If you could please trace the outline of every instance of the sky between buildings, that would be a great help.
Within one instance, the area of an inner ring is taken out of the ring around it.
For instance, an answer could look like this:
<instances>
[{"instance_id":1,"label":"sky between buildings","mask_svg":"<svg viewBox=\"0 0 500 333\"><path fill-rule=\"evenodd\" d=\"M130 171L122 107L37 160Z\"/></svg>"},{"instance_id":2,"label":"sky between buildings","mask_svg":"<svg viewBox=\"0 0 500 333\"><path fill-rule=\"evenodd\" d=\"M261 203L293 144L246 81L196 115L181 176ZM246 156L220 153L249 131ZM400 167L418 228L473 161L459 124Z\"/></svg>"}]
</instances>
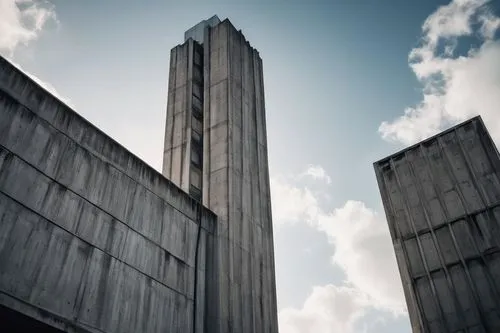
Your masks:
<instances>
[{"instance_id":1,"label":"sky between buildings","mask_svg":"<svg viewBox=\"0 0 500 333\"><path fill-rule=\"evenodd\" d=\"M183 31L216 13L221 19L228 17L261 54L264 67L275 238L280 333L379 332L411 332L400 281L372 167L374 161L460 121L481 114L497 143L500 136L500 6L498 1L478 0L389 0L371 1L353 0L303 1L299 0L251 1L160 1L98 0L68 1L0 0L0 52L65 101L82 115L155 168L161 170L170 48L183 42Z\"/></svg>"}]
</instances>

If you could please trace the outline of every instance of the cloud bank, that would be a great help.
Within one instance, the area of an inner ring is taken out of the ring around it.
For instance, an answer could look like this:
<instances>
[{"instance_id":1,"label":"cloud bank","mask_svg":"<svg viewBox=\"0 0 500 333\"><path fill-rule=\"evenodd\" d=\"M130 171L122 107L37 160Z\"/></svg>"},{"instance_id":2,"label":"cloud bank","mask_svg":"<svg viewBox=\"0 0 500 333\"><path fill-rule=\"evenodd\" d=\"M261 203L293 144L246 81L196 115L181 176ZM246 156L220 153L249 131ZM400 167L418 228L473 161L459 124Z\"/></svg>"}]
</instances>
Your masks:
<instances>
[{"instance_id":1,"label":"cloud bank","mask_svg":"<svg viewBox=\"0 0 500 333\"><path fill-rule=\"evenodd\" d=\"M349 200L341 207L330 211L322 209L318 203L322 193L314 193L305 186L300 186L282 177L274 177L271 182L273 198L273 217L279 227L289 223L298 223L303 222L327 235L332 248L332 264L340 267L346 275L346 282L341 285L328 285L315 287L301 309L289 308L282 309L279 316L281 333L330 332L352 332L355 324L370 309L377 309L393 315L406 314L406 309L403 293L391 240L385 219L374 210L369 208L362 202Z\"/></svg>"},{"instance_id":2,"label":"cloud bank","mask_svg":"<svg viewBox=\"0 0 500 333\"><path fill-rule=\"evenodd\" d=\"M327 286L315 287L301 309L286 308L279 313L280 329L280 333L299 333L310 332L321 333L340 332L349 333L353 332L353 326L357 319L363 316L365 311L366 301L363 296L356 289L347 287L340 287L333 285L325 285Z\"/></svg>"},{"instance_id":3,"label":"cloud bank","mask_svg":"<svg viewBox=\"0 0 500 333\"><path fill-rule=\"evenodd\" d=\"M26 0L2 0L0 3L0 51L5 52L12 56L15 49L21 45L26 45L38 38L46 24L51 21L57 22L57 20L54 6L48 2L44 1Z\"/></svg>"},{"instance_id":4,"label":"cloud bank","mask_svg":"<svg viewBox=\"0 0 500 333\"><path fill-rule=\"evenodd\" d=\"M500 30L500 18L494 15L489 5L490 0L454 0L446 6L442 6L426 19L422 27L423 36L420 41L420 46L412 50L409 55L410 67L423 86L423 99L418 105L406 109L403 115L391 121L384 121L378 130L384 139L409 145L437 133L447 127L476 115L482 116L497 143L500 138L500 42L498 38ZM474 39L479 46L470 48L470 39Z\"/></svg>"}]
</instances>

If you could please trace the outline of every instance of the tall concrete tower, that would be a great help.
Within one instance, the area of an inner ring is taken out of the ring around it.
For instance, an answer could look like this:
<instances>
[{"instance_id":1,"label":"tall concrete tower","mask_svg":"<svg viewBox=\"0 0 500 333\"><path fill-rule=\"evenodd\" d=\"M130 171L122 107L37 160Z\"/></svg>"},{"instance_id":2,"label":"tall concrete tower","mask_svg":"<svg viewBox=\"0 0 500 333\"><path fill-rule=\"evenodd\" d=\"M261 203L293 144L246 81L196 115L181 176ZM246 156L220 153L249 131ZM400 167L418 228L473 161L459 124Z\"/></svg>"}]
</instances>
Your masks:
<instances>
[{"instance_id":1,"label":"tall concrete tower","mask_svg":"<svg viewBox=\"0 0 500 333\"><path fill-rule=\"evenodd\" d=\"M163 170L165 176L217 214L218 218L216 249L217 254L211 264L217 266L216 279L204 287L207 301L215 303L208 305L205 326L205 332L260 332L278 332L273 239L268 162L262 60L258 53L228 19L221 21L215 16L196 25L185 33L185 43L172 49L171 54Z\"/></svg>"}]
</instances>

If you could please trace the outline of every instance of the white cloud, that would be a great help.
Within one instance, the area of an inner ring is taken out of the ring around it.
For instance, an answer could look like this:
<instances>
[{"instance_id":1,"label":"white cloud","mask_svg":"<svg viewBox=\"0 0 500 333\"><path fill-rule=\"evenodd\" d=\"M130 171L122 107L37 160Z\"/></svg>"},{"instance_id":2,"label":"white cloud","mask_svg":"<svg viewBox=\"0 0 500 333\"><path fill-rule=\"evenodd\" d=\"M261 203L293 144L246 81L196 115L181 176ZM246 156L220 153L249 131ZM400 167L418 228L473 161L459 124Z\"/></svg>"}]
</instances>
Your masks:
<instances>
[{"instance_id":1,"label":"white cloud","mask_svg":"<svg viewBox=\"0 0 500 333\"><path fill-rule=\"evenodd\" d=\"M343 207L335 209L332 213L319 215L316 221L316 227L326 233L335 247L335 253L333 257L333 262L341 267L346 274L348 283L369 297L372 305L382 310L388 310L400 315L406 311L406 307L403 294L401 281L397 267L392 243L385 218L372 209L366 207L364 203L350 200L345 203Z\"/></svg>"},{"instance_id":2,"label":"white cloud","mask_svg":"<svg viewBox=\"0 0 500 333\"><path fill-rule=\"evenodd\" d=\"M291 187L285 177L279 176L277 177L272 177L270 182L272 193L272 202L273 220L277 224L291 223L298 221L309 221L317 216L319 204L317 199L309 189L305 188Z\"/></svg>"},{"instance_id":3,"label":"white cloud","mask_svg":"<svg viewBox=\"0 0 500 333\"><path fill-rule=\"evenodd\" d=\"M316 180L326 181L326 184L331 184L331 178L326 172L323 167L316 165L309 165L307 169L301 176L302 177L311 177Z\"/></svg>"},{"instance_id":4,"label":"white cloud","mask_svg":"<svg viewBox=\"0 0 500 333\"><path fill-rule=\"evenodd\" d=\"M286 308L279 313L280 333L335 333L339 332L348 333L353 332L352 328L357 319L364 315L366 299L356 289L345 287L339 287L332 285L325 285L327 286L315 287L301 309Z\"/></svg>"},{"instance_id":5,"label":"white cloud","mask_svg":"<svg viewBox=\"0 0 500 333\"><path fill-rule=\"evenodd\" d=\"M494 39L500 28L500 18L496 17L487 6L489 0L454 0L450 4L441 7L427 18L422 28L423 34L420 46L412 50L409 56L410 66L423 85L423 99L418 105L406 109L402 116L392 121L383 122L378 129L382 136L386 140L411 144L437 133L445 127L479 114L483 117L495 139L500 140L500 113L497 108L500 103L500 41ZM469 47L466 55L456 56L456 49L465 45L460 45L460 37L477 37L481 46L475 48ZM439 53L441 46L444 52Z\"/></svg>"},{"instance_id":6,"label":"white cloud","mask_svg":"<svg viewBox=\"0 0 500 333\"><path fill-rule=\"evenodd\" d=\"M0 0L0 51L7 52L11 55L19 45L26 45L30 42L38 38L44 26L50 21L56 21L56 16L54 6L48 2L44 1L26 0Z\"/></svg>"},{"instance_id":7,"label":"white cloud","mask_svg":"<svg viewBox=\"0 0 500 333\"><path fill-rule=\"evenodd\" d=\"M54 6L46 1L24 0L0 0L0 53L6 53L6 58L16 67L27 75L34 81L57 98L70 107L74 108L72 102L67 98L62 96L53 85L41 79L36 75L25 70L17 63L13 59L14 51L21 45L27 45L38 38L44 27L50 21L58 22L57 20Z\"/></svg>"},{"instance_id":8,"label":"white cloud","mask_svg":"<svg viewBox=\"0 0 500 333\"><path fill-rule=\"evenodd\" d=\"M284 309L280 311L280 328L282 332L289 333L316 332L349 332L354 322L362 316L368 308L374 308L397 315L407 313L401 282L387 225L383 216L358 201L347 201L342 207L330 210L324 210L318 205L320 193L314 194L306 187L301 187L288 181L283 177L273 177L271 183L273 198L273 220L279 224L302 221L327 235L332 245L332 263L342 268L346 275L346 280L343 286L331 286L317 287L306 301L302 309ZM339 299L346 303L346 309L339 309L335 302ZM319 297L318 293L325 293L324 298Z\"/></svg>"}]
</instances>

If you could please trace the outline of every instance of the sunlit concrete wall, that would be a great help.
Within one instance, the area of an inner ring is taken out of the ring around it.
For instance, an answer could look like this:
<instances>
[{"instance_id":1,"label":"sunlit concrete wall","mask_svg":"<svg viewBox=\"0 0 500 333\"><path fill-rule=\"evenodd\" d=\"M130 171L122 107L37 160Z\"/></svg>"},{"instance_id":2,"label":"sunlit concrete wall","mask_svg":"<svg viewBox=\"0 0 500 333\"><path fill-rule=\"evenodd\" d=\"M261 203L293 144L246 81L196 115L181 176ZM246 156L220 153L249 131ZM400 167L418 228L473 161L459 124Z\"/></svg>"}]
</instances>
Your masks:
<instances>
[{"instance_id":1,"label":"sunlit concrete wall","mask_svg":"<svg viewBox=\"0 0 500 333\"><path fill-rule=\"evenodd\" d=\"M264 90L262 60L259 53L227 19L219 23L218 19L213 25L202 22L186 33L186 37L194 37L204 44L195 46L203 51L203 75L203 94L200 100L203 104L202 202L218 216L215 259L218 271L215 279L211 279L206 291L208 299L215 300L207 310L206 333L274 333L278 331L273 234L269 177ZM193 184L192 166L192 121L191 112L196 108L195 103L196 60L193 39L189 38L185 43L172 49L170 68L163 174L188 192Z\"/></svg>"},{"instance_id":2,"label":"sunlit concrete wall","mask_svg":"<svg viewBox=\"0 0 500 333\"><path fill-rule=\"evenodd\" d=\"M213 280L211 269L215 267L213 249L216 215L204 208L201 212L201 228L197 221L197 205L188 195L80 116L38 86L4 59L0 57L0 304L11 308L61 329L72 332L191 332L193 320L195 273L198 281L197 304L197 332L201 332L205 314L205 279ZM200 231L197 266L194 256Z\"/></svg>"},{"instance_id":3,"label":"sunlit concrete wall","mask_svg":"<svg viewBox=\"0 0 500 333\"><path fill-rule=\"evenodd\" d=\"M257 50L252 47L243 34L226 19L216 26L205 30L204 46L204 130L203 203L218 215L217 241L219 269L218 279L210 286L210 290L218 290L218 312L212 311L207 313L209 319L218 325L218 332L259 333L278 333L273 234L268 159L266 122L262 60Z\"/></svg>"}]
</instances>

